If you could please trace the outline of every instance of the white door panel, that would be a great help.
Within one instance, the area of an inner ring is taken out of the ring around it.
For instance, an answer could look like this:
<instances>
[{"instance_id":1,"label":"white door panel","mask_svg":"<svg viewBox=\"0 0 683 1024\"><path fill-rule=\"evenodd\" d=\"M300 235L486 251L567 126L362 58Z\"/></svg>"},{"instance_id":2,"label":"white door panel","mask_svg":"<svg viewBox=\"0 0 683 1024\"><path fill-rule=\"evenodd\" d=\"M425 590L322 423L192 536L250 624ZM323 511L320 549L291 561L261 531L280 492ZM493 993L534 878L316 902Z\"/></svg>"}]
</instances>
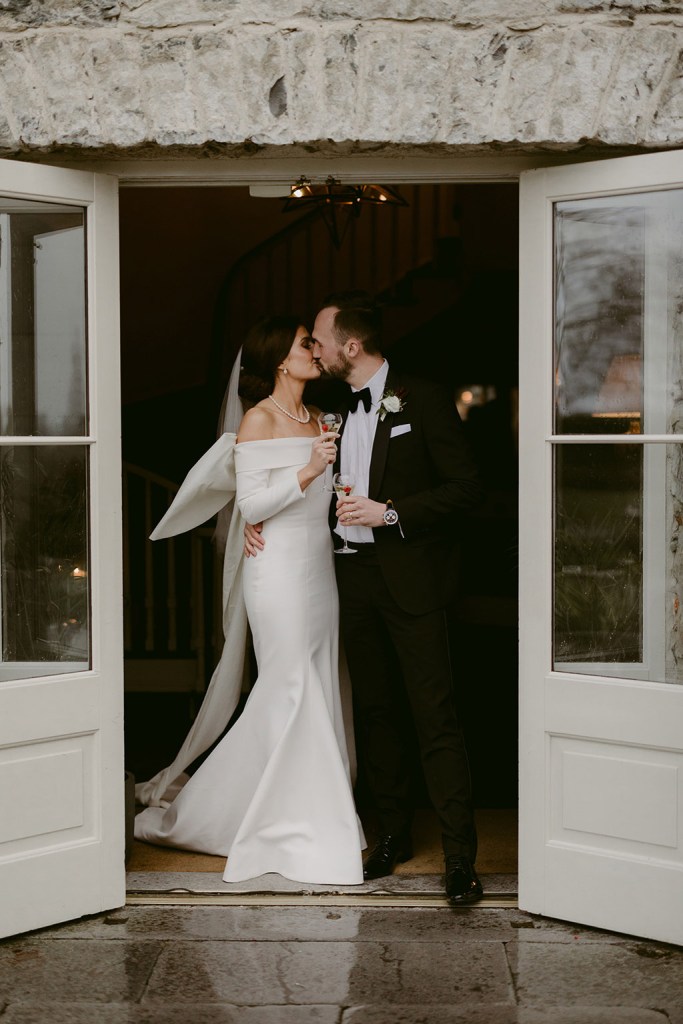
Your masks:
<instances>
[{"instance_id":1,"label":"white door panel","mask_svg":"<svg viewBox=\"0 0 683 1024\"><path fill-rule=\"evenodd\" d=\"M683 668L679 618L683 589L683 475L682 354L683 342L683 153L667 153L524 173L521 184L520 457L520 906L530 911L661 940L683 943Z\"/></svg>"},{"instance_id":2,"label":"white door panel","mask_svg":"<svg viewBox=\"0 0 683 1024\"><path fill-rule=\"evenodd\" d=\"M0 935L8 935L121 905L125 897L122 715L120 424L118 307L117 181L110 177L0 160L0 220L2 267L0 276L0 626L2 633L0 678Z\"/></svg>"}]
</instances>

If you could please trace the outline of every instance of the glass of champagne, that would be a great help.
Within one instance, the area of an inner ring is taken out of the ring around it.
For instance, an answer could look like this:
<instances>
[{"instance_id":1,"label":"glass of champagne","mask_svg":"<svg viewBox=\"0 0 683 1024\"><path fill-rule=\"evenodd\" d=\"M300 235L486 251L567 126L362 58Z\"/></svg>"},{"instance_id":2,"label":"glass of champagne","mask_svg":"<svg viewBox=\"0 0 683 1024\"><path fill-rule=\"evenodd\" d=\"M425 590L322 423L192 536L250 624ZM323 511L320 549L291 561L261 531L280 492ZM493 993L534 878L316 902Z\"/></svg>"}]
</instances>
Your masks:
<instances>
[{"instance_id":1,"label":"glass of champagne","mask_svg":"<svg viewBox=\"0 0 683 1024\"><path fill-rule=\"evenodd\" d=\"M318 417L318 423L320 427L321 434L326 435L334 435L335 439L338 435L342 422L342 415L337 412L322 412ZM323 478L322 490L333 494L334 490L332 486L332 467L330 464L326 469Z\"/></svg>"},{"instance_id":2,"label":"glass of champagne","mask_svg":"<svg viewBox=\"0 0 683 1024\"><path fill-rule=\"evenodd\" d=\"M350 474L340 473L334 474L334 490L340 498L348 497L352 494L355 483L354 479ZM343 525L344 541L343 547L335 550L335 554L356 554L356 550L348 546L346 525Z\"/></svg>"}]
</instances>

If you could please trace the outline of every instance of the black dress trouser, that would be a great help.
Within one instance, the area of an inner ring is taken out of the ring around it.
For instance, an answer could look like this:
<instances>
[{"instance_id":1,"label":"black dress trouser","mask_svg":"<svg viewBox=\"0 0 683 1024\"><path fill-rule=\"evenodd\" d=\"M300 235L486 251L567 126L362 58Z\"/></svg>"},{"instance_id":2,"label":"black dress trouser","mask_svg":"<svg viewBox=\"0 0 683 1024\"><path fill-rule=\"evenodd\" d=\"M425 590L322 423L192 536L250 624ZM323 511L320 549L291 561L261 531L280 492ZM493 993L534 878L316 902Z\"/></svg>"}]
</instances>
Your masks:
<instances>
[{"instance_id":1,"label":"black dress trouser","mask_svg":"<svg viewBox=\"0 0 683 1024\"><path fill-rule=\"evenodd\" d=\"M400 688L404 683L417 736L428 794L442 825L444 853L476 858L476 836L472 812L470 775L464 740L454 704L447 629L443 610L412 617L397 605L386 585L371 546L351 556L335 556L341 615L341 633L346 652L367 779L376 806L381 834L398 834L411 826L409 775L400 717ZM386 649L387 638L395 652L404 679L392 672Z\"/></svg>"}]
</instances>

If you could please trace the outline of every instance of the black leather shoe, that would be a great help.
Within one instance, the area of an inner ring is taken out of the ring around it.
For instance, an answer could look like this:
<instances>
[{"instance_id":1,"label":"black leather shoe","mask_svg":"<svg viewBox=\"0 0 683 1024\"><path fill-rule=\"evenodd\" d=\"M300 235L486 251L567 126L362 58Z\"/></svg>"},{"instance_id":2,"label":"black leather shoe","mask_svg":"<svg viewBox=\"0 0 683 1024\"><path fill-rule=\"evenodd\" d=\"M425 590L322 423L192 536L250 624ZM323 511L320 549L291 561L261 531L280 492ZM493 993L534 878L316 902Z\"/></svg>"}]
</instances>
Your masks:
<instances>
[{"instance_id":1,"label":"black leather shoe","mask_svg":"<svg viewBox=\"0 0 683 1024\"><path fill-rule=\"evenodd\" d=\"M364 865L364 879L371 880L392 874L396 863L402 863L412 858L413 854L412 843L409 836L405 834L399 835L384 835L379 837L375 846L369 855Z\"/></svg>"},{"instance_id":2,"label":"black leather shoe","mask_svg":"<svg viewBox=\"0 0 683 1024\"><path fill-rule=\"evenodd\" d=\"M473 902L483 898L483 888L471 861L465 857L450 855L446 857L446 871L445 880L446 894L451 904L456 905Z\"/></svg>"}]
</instances>

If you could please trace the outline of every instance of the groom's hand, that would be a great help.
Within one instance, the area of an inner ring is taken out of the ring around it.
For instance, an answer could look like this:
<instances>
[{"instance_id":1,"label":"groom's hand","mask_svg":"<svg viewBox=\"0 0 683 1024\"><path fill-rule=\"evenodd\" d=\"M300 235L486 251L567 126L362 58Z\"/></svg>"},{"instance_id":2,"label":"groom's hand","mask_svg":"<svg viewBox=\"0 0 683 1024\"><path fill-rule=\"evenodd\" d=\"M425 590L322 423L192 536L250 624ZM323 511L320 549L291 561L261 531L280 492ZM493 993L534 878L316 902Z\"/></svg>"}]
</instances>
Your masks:
<instances>
[{"instance_id":1,"label":"groom's hand","mask_svg":"<svg viewBox=\"0 0 683 1024\"><path fill-rule=\"evenodd\" d=\"M246 524L244 530L244 553L246 557L255 556L265 547L265 541L261 535L263 527L263 522L253 524Z\"/></svg>"},{"instance_id":2,"label":"groom's hand","mask_svg":"<svg viewBox=\"0 0 683 1024\"><path fill-rule=\"evenodd\" d=\"M338 500L336 514L341 524L347 526L352 525L370 527L378 527L384 525L383 515L386 510L386 504L377 502L363 496L352 496L339 501Z\"/></svg>"}]
</instances>

